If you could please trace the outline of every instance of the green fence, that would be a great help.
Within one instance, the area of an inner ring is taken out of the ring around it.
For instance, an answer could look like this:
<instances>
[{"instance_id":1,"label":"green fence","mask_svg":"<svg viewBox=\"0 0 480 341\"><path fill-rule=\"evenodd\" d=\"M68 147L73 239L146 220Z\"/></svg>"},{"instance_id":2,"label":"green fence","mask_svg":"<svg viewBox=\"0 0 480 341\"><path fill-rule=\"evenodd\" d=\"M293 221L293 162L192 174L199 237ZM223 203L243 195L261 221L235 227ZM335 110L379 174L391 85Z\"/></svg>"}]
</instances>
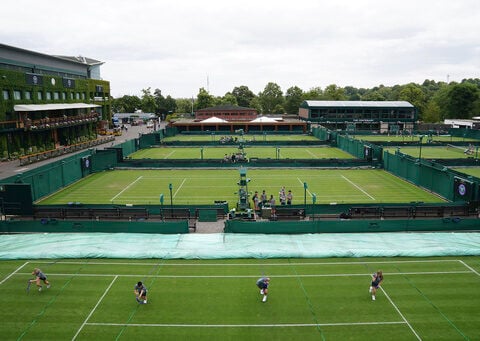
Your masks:
<instances>
[{"instance_id":1,"label":"green fence","mask_svg":"<svg viewBox=\"0 0 480 341\"><path fill-rule=\"evenodd\" d=\"M432 231L468 231L479 230L480 220L476 219L444 218L443 219L405 220L349 220L315 221L283 222L252 222L236 220L226 220L224 232L229 233L248 233L271 234L296 234L319 233L359 233L372 232L376 233L381 232L409 232Z\"/></svg>"},{"instance_id":2,"label":"green fence","mask_svg":"<svg viewBox=\"0 0 480 341\"><path fill-rule=\"evenodd\" d=\"M360 159L365 159L369 161L376 162L381 162L383 155L383 148L370 142L361 141L347 135L343 135L337 134L337 146L341 149Z\"/></svg>"},{"instance_id":3,"label":"green fence","mask_svg":"<svg viewBox=\"0 0 480 341\"><path fill-rule=\"evenodd\" d=\"M449 134L456 137L462 137L466 138L479 139L480 141L480 130L469 129L461 128L452 128L450 129L449 130Z\"/></svg>"},{"instance_id":4,"label":"green fence","mask_svg":"<svg viewBox=\"0 0 480 341\"><path fill-rule=\"evenodd\" d=\"M162 222L149 222L143 221L127 222L123 221L119 222L107 221L66 221L42 219L35 221L0 221L0 233L68 233L72 232L79 233L89 233L93 232L104 233L144 233L167 234L172 234L189 233L188 221Z\"/></svg>"},{"instance_id":5,"label":"green fence","mask_svg":"<svg viewBox=\"0 0 480 341\"><path fill-rule=\"evenodd\" d=\"M436 193L450 201L476 201L480 200L480 179L453 171L442 165L433 161L421 159L417 159L397 151L395 154L384 152L384 169L414 184Z\"/></svg>"}]
</instances>

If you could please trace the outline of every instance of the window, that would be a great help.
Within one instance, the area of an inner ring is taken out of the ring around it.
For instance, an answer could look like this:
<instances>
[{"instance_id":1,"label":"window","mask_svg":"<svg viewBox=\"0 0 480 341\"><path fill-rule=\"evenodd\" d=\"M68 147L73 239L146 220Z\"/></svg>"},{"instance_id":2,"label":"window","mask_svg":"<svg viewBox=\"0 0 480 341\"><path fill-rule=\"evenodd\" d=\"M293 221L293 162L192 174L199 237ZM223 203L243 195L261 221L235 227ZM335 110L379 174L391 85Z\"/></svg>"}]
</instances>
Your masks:
<instances>
[{"instance_id":1,"label":"window","mask_svg":"<svg viewBox=\"0 0 480 341\"><path fill-rule=\"evenodd\" d=\"M66 92L62 92L62 100L66 100L67 98L67 93Z\"/></svg>"},{"instance_id":2,"label":"window","mask_svg":"<svg viewBox=\"0 0 480 341\"><path fill-rule=\"evenodd\" d=\"M3 98L4 100L8 100L10 99L10 95L8 90L3 90Z\"/></svg>"},{"instance_id":3,"label":"window","mask_svg":"<svg viewBox=\"0 0 480 341\"><path fill-rule=\"evenodd\" d=\"M72 91L70 94L70 99L73 100L74 98L74 94Z\"/></svg>"},{"instance_id":4,"label":"window","mask_svg":"<svg viewBox=\"0 0 480 341\"><path fill-rule=\"evenodd\" d=\"M32 100L32 92L30 91L26 91L24 94L26 100Z\"/></svg>"},{"instance_id":5,"label":"window","mask_svg":"<svg viewBox=\"0 0 480 341\"><path fill-rule=\"evenodd\" d=\"M21 100L21 91L19 90L14 90L14 99L17 100Z\"/></svg>"},{"instance_id":6,"label":"window","mask_svg":"<svg viewBox=\"0 0 480 341\"><path fill-rule=\"evenodd\" d=\"M79 100L80 98L80 93L77 92L76 95L76 99Z\"/></svg>"},{"instance_id":7,"label":"window","mask_svg":"<svg viewBox=\"0 0 480 341\"><path fill-rule=\"evenodd\" d=\"M43 95L42 91L38 91L37 94L37 99L39 100L43 100Z\"/></svg>"},{"instance_id":8,"label":"window","mask_svg":"<svg viewBox=\"0 0 480 341\"><path fill-rule=\"evenodd\" d=\"M86 96L86 94L84 93L80 94L82 95L82 100L85 100Z\"/></svg>"},{"instance_id":9,"label":"window","mask_svg":"<svg viewBox=\"0 0 480 341\"><path fill-rule=\"evenodd\" d=\"M60 93L58 92L54 92L54 100L59 100L60 98Z\"/></svg>"},{"instance_id":10,"label":"window","mask_svg":"<svg viewBox=\"0 0 480 341\"><path fill-rule=\"evenodd\" d=\"M51 100L52 98L52 93L50 92L46 92L46 100Z\"/></svg>"}]
</instances>

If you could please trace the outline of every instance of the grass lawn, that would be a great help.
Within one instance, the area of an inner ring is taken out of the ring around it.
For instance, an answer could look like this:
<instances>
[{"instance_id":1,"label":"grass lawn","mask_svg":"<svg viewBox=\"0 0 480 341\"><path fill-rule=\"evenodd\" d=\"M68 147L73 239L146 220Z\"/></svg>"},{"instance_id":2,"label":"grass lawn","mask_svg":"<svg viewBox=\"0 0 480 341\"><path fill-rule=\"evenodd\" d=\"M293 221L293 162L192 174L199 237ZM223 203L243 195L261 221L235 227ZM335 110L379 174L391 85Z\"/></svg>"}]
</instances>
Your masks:
<instances>
[{"instance_id":1,"label":"grass lawn","mask_svg":"<svg viewBox=\"0 0 480 341\"><path fill-rule=\"evenodd\" d=\"M112 260L108 259L32 260L1 261L0 266L0 287L4 294L0 300L2 305L0 331L3 340L258 340L371 340L372 336L384 340L480 340L480 261L478 257L441 257L434 258L277 259L193 260ZM34 267L42 268L53 286L40 292L33 285L26 293L26 284ZM384 281L373 302L368 291L372 272L383 269ZM143 281L148 290L148 304L137 304L132 290L137 281ZM261 276L271 277L268 299L264 304L255 282Z\"/></svg>"},{"instance_id":2,"label":"grass lawn","mask_svg":"<svg viewBox=\"0 0 480 341\"><path fill-rule=\"evenodd\" d=\"M247 142L252 141L266 141L270 142L275 141L319 141L318 138L311 135L301 134L287 134L283 135L279 134L247 134L243 135L243 140ZM215 134L195 135L183 135L179 134L171 137L166 137L161 140L167 142L178 141L219 141L223 138L228 137L240 139L242 138L239 134L234 135L227 133L216 132Z\"/></svg>"},{"instance_id":3,"label":"grass lawn","mask_svg":"<svg viewBox=\"0 0 480 341\"><path fill-rule=\"evenodd\" d=\"M240 177L238 169L201 169L197 170L175 169L173 170L122 170L106 171L94 174L40 201L40 204L65 204L69 202L93 203L134 204L159 204L159 194L163 193L169 203L169 184L172 183L172 200L175 205L213 204L215 200L225 200L234 208L238 198L236 194ZM312 203L312 193L316 194L318 204L333 203L398 203L415 201L432 202L442 202L443 200L437 196L398 178L385 171L377 169L364 169L354 170L342 169L328 170L306 169L247 169L247 178L251 179L248 188L248 192L266 190L267 195L272 194L278 201L278 193L281 187L285 186L286 190L292 190L294 198L293 204L302 204L304 199L304 181L308 186L306 193L308 203Z\"/></svg>"},{"instance_id":4,"label":"grass lawn","mask_svg":"<svg viewBox=\"0 0 480 341\"><path fill-rule=\"evenodd\" d=\"M279 147L277 150L277 147L249 147L243 148L247 158L266 158L277 159L277 151L280 159L326 159L330 158L347 159L353 159L352 155L338 148L326 147ZM223 159L225 154L230 155L239 151L238 147L204 147L190 148L178 147L159 147L144 149L138 151L128 156L133 159L201 159L203 154L203 159Z\"/></svg>"},{"instance_id":5,"label":"grass lawn","mask_svg":"<svg viewBox=\"0 0 480 341\"><path fill-rule=\"evenodd\" d=\"M443 159L477 157L475 153L472 155L468 155L463 152L468 147L458 147L441 146L437 147L421 147L421 157L429 159ZM414 157L418 158L420 154L420 147L400 147L400 152ZM396 147L388 147L383 150L388 152L393 153L399 148Z\"/></svg>"},{"instance_id":6,"label":"grass lawn","mask_svg":"<svg viewBox=\"0 0 480 341\"><path fill-rule=\"evenodd\" d=\"M459 167L457 168L451 168L454 170L464 173L468 175L471 175L475 177L480 178L480 167Z\"/></svg>"}]
</instances>

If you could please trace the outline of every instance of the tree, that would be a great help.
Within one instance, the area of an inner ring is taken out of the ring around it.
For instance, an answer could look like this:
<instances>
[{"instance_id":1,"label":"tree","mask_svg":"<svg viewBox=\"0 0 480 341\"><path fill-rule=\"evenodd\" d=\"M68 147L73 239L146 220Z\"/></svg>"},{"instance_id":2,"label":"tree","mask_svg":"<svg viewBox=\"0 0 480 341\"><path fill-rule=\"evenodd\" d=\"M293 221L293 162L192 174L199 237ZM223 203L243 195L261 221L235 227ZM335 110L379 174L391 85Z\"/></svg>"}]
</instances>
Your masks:
<instances>
[{"instance_id":1,"label":"tree","mask_svg":"<svg viewBox=\"0 0 480 341\"><path fill-rule=\"evenodd\" d=\"M399 94L399 100L406 101L412 104L418 109L419 117L423 119L423 116L426 104L425 99L425 95L421 88L417 84L411 83L403 87Z\"/></svg>"},{"instance_id":2,"label":"tree","mask_svg":"<svg viewBox=\"0 0 480 341\"><path fill-rule=\"evenodd\" d=\"M361 98L362 101L383 101L387 100L385 98L380 92L376 91L369 91L365 93Z\"/></svg>"},{"instance_id":3,"label":"tree","mask_svg":"<svg viewBox=\"0 0 480 341\"><path fill-rule=\"evenodd\" d=\"M332 100L336 101L345 100L348 98L345 95L344 89L334 84L331 84L326 87L324 91L324 98L327 100Z\"/></svg>"},{"instance_id":4,"label":"tree","mask_svg":"<svg viewBox=\"0 0 480 341\"><path fill-rule=\"evenodd\" d=\"M423 122L430 123L437 123L441 122L441 112L440 108L436 102L432 100L426 104L424 112L422 118Z\"/></svg>"},{"instance_id":5,"label":"tree","mask_svg":"<svg viewBox=\"0 0 480 341\"><path fill-rule=\"evenodd\" d=\"M202 87L202 88L199 89L199 92L197 96L197 100L195 104L195 108L198 110L198 109L202 109L214 106L215 102L215 100L213 96L209 94L209 92Z\"/></svg>"},{"instance_id":6,"label":"tree","mask_svg":"<svg viewBox=\"0 0 480 341\"><path fill-rule=\"evenodd\" d=\"M141 106L141 108L144 112L149 113L153 113L157 112L157 110L155 98L151 93L151 89L150 87L146 89L142 89Z\"/></svg>"},{"instance_id":7,"label":"tree","mask_svg":"<svg viewBox=\"0 0 480 341\"><path fill-rule=\"evenodd\" d=\"M112 103L112 109L114 112L121 113L132 113L134 112L141 107L141 101L139 97L135 96L134 96L125 95L121 97L113 100Z\"/></svg>"},{"instance_id":8,"label":"tree","mask_svg":"<svg viewBox=\"0 0 480 341\"><path fill-rule=\"evenodd\" d=\"M259 97L262 108L262 112L265 114L269 114L274 113L275 109L278 105L282 106L284 101L283 97L283 93L279 85L275 83L271 82L266 85L266 86L263 92L259 93Z\"/></svg>"},{"instance_id":9,"label":"tree","mask_svg":"<svg viewBox=\"0 0 480 341\"><path fill-rule=\"evenodd\" d=\"M176 108L176 112L181 113L190 113L192 112L192 108L193 98L180 98L175 100Z\"/></svg>"},{"instance_id":10,"label":"tree","mask_svg":"<svg viewBox=\"0 0 480 341\"><path fill-rule=\"evenodd\" d=\"M285 96L285 105L284 107L287 114L298 114L299 107L303 100L303 90L297 86L294 86L287 89Z\"/></svg>"},{"instance_id":11,"label":"tree","mask_svg":"<svg viewBox=\"0 0 480 341\"><path fill-rule=\"evenodd\" d=\"M469 119L473 117L475 113L474 110L476 103L475 103L479 98L479 91L477 86L468 82L464 82L466 83L456 84L451 87L448 92L447 113L447 118L454 118Z\"/></svg>"},{"instance_id":12,"label":"tree","mask_svg":"<svg viewBox=\"0 0 480 341\"><path fill-rule=\"evenodd\" d=\"M249 107L251 106L250 101L251 103L252 99L256 97L254 93L246 86L243 85L239 87L235 87L232 92L232 94L236 99L237 104L240 106L245 107Z\"/></svg>"},{"instance_id":13,"label":"tree","mask_svg":"<svg viewBox=\"0 0 480 341\"><path fill-rule=\"evenodd\" d=\"M319 87L313 87L308 91L303 94L303 100L322 100L323 98L323 90Z\"/></svg>"},{"instance_id":14,"label":"tree","mask_svg":"<svg viewBox=\"0 0 480 341\"><path fill-rule=\"evenodd\" d=\"M235 96L231 93L227 93L222 97L217 97L215 101L215 104L218 105L228 105L237 106L237 100Z\"/></svg>"}]
</instances>

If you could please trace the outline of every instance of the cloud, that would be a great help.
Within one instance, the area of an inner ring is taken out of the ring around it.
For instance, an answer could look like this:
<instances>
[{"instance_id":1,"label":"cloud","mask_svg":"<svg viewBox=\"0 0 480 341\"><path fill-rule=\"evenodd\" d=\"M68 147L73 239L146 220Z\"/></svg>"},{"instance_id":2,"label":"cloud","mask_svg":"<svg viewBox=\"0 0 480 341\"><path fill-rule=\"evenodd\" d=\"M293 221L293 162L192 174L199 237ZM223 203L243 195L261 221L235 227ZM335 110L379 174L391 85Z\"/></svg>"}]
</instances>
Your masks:
<instances>
[{"instance_id":1,"label":"cloud","mask_svg":"<svg viewBox=\"0 0 480 341\"><path fill-rule=\"evenodd\" d=\"M240 85L248 85L253 92L261 92L268 82L277 82L285 92L288 87L296 85L305 90L334 83L340 86L370 87L381 84L389 85L421 82L425 79L445 80L448 73L452 81L478 76L480 69L479 35L480 27L480 3L476 0L435 0L393 2L377 0L340 1L330 2L311 0L286 1L280 0L230 2L215 0L198 1L112 0L97 1L87 0L74 7L70 2L19 0L2 4L2 20L0 24L0 41L6 44L49 54L86 56L103 61L102 77L110 81L113 95L138 94L146 87L161 88L163 93L178 97L190 97L197 94L200 87L208 88L213 95L222 95ZM19 15L18 8L28 8Z\"/></svg>"}]
</instances>

